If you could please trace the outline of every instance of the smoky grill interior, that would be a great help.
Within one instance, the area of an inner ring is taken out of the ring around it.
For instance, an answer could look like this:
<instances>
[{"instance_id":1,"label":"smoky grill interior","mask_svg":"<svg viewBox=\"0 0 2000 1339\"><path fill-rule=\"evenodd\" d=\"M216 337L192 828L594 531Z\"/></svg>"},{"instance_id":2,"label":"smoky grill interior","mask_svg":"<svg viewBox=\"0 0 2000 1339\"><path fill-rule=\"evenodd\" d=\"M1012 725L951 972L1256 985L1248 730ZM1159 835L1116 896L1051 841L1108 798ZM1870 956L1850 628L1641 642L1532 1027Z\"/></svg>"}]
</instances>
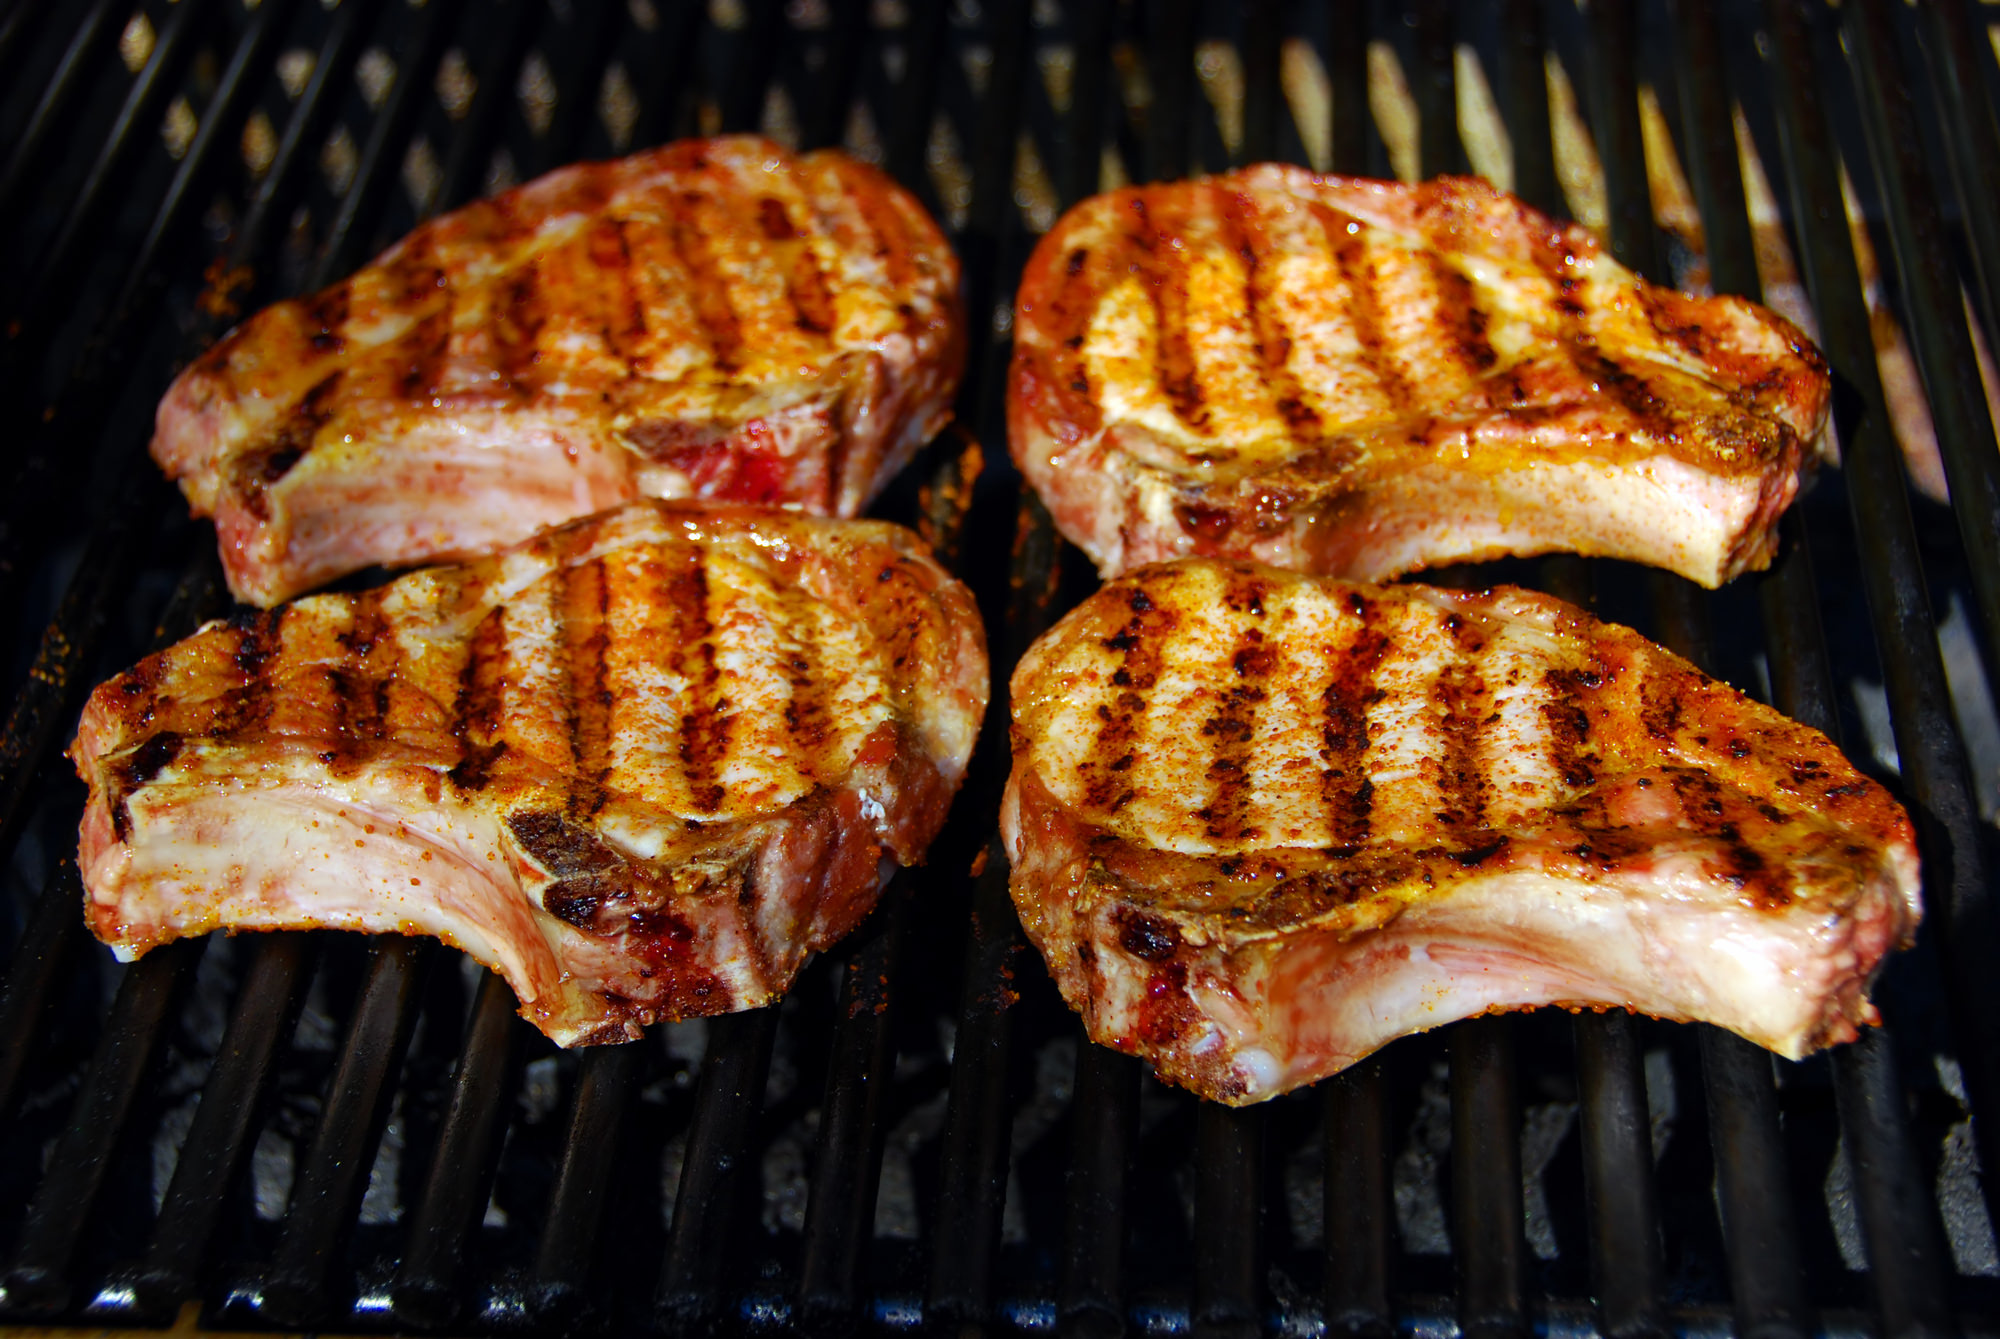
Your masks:
<instances>
[{"instance_id":1,"label":"smoky grill interior","mask_svg":"<svg viewBox=\"0 0 2000 1339\"><path fill-rule=\"evenodd\" d=\"M2000 1155L2000 1020L1989 890L2000 746L1989 684L2000 625L2000 468L1973 333L2000 334L1993 11L1970 3L1496 0L1489 5L1069 0L320 0L16 0L0 6L1 605L9 713L1 742L0 1319L259 1328L476 1332L792 1330L1433 1334L1981 1334L2000 1322L2000 1269L1981 1164ZM1635 269L1806 309L1840 377L1836 416L1843 459L1794 511L1780 567L1710 597L1667 577L1562 559L1447 573L1455 581L1520 580L1589 600L1838 738L1919 816L1930 911L1920 946L1894 960L1876 992L1890 1026L1830 1056L1789 1065L1717 1031L1610 1015L1489 1017L1406 1040L1320 1087L1241 1112L1201 1104L1082 1039L1015 925L993 827L1005 759L1003 694L946 835L861 932L813 967L778 1009L656 1029L641 1044L561 1054L515 1017L504 985L427 941L290 934L178 943L123 969L83 933L73 852L81 790L59 755L90 685L226 606L211 540L143 455L153 406L176 367L248 310L340 276L425 216L562 164L700 132L757 128L803 148L839 142L889 168L946 223L965 262L973 348L959 418L877 509L922 528L980 594L998 673L1093 580L1007 464L1001 411L1010 295L1025 253L1062 207L1102 187L1276 157L1382 176L1481 170L1544 209L1597 226ZM1843 170L1862 223L1843 218Z\"/></svg>"}]
</instances>

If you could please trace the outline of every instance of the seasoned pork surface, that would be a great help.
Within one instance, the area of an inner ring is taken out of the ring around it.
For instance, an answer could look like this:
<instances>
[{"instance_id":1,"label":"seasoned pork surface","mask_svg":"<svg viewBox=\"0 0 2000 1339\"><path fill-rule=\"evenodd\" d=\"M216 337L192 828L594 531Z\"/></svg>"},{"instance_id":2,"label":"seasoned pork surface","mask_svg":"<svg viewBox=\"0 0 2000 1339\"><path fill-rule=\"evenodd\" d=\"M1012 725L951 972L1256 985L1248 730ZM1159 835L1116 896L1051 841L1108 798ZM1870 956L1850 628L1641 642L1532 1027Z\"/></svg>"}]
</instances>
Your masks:
<instances>
[{"instance_id":1,"label":"seasoned pork surface","mask_svg":"<svg viewBox=\"0 0 2000 1339\"><path fill-rule=\"evenodd\" d=\"M784 991L808 955L842 937L869 910L890 867L920 860L959 783L987 696L987 666L975 605L905 530L873 522L820 520L741 507L649 501L573 523L480 564L422 570L371 592L318 596L202 631L96 690L71 753L90 790L79 852L91 929L126 959L176 937L216 930L320 927L435 934L503 974L530 1020L563 1045L622 1040L650 1021L757 1007Z\"/></svg>"},{"instance_id":2,"label":"seasoned pork surface","mask_svg":"<svg viewBox=\"0 0 2000 1339\"><path fill-rule=\"evenodd\" d=\"M1667 568L1710 587L1771 560L1777 526L1823 427L1830 386L1823 357L1790 322L1738 298L1699 299L1648 285L1612 260L1583 229L1556 223L1476 179L1444 178L1412 187L1264 165L1204 180L1113 191L1075 207L1038 244L1019 289L1008 411L1013 454L1064 532L1110 576L1148 562L1186 555L1245 557L1306 571L1373 581L1438 563L1557 551L1624 558Z\"/></svg>"},{"instance_id":3,"label":"seasoned pork surface","mask_svg":"<svg viewBox=\"0 0 2000 1339\"><path fill-rule=\"evenodd\" d=\"M1822 735L1752 701L1635 634L1540 594L1358 585L1237 562L1187 559L1129 574L1087 600L1028 652L1012 679L1014 767L1001 814L1016 904L1062 991L1097 1041L1149 1058L1163 1076L1217 1101L1257 1102L1338 1070L1397 1037L1481 1012L1553 1004L1620 1007L1721 1025L1791 1058L1847 1038L1876 1018L1865 991L1881 958L1911 937L1920 914L1917 859L1909 819Z\"/></svg>"},{"instance_id":4,"label":"seasoned pork surface","mask_svg":"<svg viewBox=\"0 0 2000 1339\"><path fill-rule=\"evenodd\" d=\"M279 303L248 320L182 374L160 406L152 453L201 514L215 517L230 585L241 600L267 606L358 568L475 556L527 537L539 528L645 496L728 499L852 516L947 418L964 355L956 260L917 201L881 173L831 150L794 157L761 138L690 140L619 161L572 166L425 224L357 274L310 298Z\"/></svg>"}]
</instances>

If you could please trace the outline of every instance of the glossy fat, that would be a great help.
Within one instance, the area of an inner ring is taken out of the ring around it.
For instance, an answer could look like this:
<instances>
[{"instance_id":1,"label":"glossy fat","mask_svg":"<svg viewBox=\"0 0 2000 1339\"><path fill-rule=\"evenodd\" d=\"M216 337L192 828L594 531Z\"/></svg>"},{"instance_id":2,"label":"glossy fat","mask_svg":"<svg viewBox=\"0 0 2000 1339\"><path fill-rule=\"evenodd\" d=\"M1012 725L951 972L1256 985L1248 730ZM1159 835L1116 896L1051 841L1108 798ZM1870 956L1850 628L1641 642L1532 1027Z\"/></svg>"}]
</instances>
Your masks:
<instances>
[{"instance_id":1,"label":"glossy fat","mask_svg":"<svg viewBox=\"0 0 2000 1339\"><path fill-rule=\"evenodd\" d=\"M1072 209L1038 245L1019 291L1009 400L1011 449L1062 529L1110 576L1145 562L1189 554L1239 556L1346 577L1373 580L1441 562L1563 549L1650 562L1710 585L1770 560L1776 518L1793 496L1822 430L1830 384L1819 351L1783 318L1735 298L1698 299L1648 285L1609 258L1584 231L1552 222L1476 180L1446 178L1412 188L1265 165L1211 179L1113 191Z\"/></svg>"},{"instance_id":2,"label":"glossy fat","mask_svg":"<svg viewBox=\"0 0 2000 1339\"><path fill-rule=\"evenodd\" d=\"M753 1007L781 993L808 955L843 935L869 908L888 869L920 860L963 773L988 690L980 624L970 598L905 531L882 523L821 520L753 509L657 501L578 521L480 564L424 570L363 594L321 596L207 628L96 690L71 753L89 788L80 853L91 929L126 958L173 938L217 929L330 928L428 933L461 947L508 978L527 1016L563 1044L621 1039L653 1020Z\"/></svg>"},{"instance_id":3,"label":"glossy fat","mask_svg":"<svg viewBox=\"0 0 2000 1339\"><path fill-rule=\"evenodd\" d=\"M1343 1067L1397 1036L1488 1009L1555 1004L1621 1007L1720 1024L1795 1058L1874 1020L1865 989L1884 954L1911 935L1920 912L1914 839L1906 815L1822 736L1740 695L1640 637L1537 593L1367 586L1240 563L1182 559L1107 584L1031 649L1012 679L1014 766L1002 818L1022 920L1097 1040L1148 1056L1167 1076L1223 1101L1259 1100Z\"/></svg>"},{"instance_id":4,"label":"glossy fat","mask_svg":"<svg viewBox=\"0 0 2000 1339\"><path fill-rule=\"evenodd\" d=\"M280 303L252 317L183 373L161 404L152 452L200 513L216 517L231 588L244 600L266 606L353 569L489 553L540 528L643 496L700 496L852 516L947 419L963 356L955 258L922 207L882 174L830 150L796 157L754 136L681 142L616 162L576 165L426 223L354 276L309 298Z\"/></svg>"}]
</instances>

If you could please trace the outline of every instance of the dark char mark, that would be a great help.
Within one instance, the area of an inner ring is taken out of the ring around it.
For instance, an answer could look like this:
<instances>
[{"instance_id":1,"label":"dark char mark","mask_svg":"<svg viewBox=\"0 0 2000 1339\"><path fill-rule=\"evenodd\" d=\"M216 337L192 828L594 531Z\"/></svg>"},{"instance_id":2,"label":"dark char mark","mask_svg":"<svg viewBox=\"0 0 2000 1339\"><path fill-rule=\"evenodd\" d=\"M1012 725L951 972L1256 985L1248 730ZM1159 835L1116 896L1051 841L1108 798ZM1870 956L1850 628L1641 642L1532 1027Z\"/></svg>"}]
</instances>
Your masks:
<instances>
[{"instance_id":1,"label":"dark char mark","mask_svg":"<svg viewBox=\"0 0 2000 1339\"><path fill-rule=\"evenodd\" d=\"M127 840L130 830L129 797L172 763L182 750L183 736L176 731L162 731L149 738L111 768L110 800L114 833L119 841Z\"/></svg>"},{"instance_id":2,"label":"dark char mark","mask_svg":"<svg viewBox=\"0 0 2000 1339\"><path fill-rule=\"evenodd\" d=\"M1459 660L1443 668L1433 683L1432 699L1443 711L1444 755L1441 762L1440 798L1444 807L1434 815L1439 823L1454 829L1477 828L1484 822L1488 785L1477 751L1482 722L1489 707L1484 681L1474 663Z\"/></svg>"},{"instance_id":3,"label":"dark char mark","mask_svg":"<svg viewBox=\"0 0 2000 1339\"><path fill-rule=\"evenodd\" d=\"M608 681L609 618L610 585L602 557L564 569L557 612L566 673L566 698L573 760L579 784L571 797L570 808L577 815L596 814L606 799L603 786L609 771L612 695Z\"/></svg>"},{"instance_id":4,"label":"dark char mark","mask_svg":"<svg viewBox=\"0 0 2000 1339\"><path fill-rule=\"evenodd\" d=\"M1373 787L1365 769L1365 754L1370 742L1367 715L1369 707L1382 696L1375 679L1390 646L1375 603L1355 591L1346 596L1346 611L1362 624L1343 648L1327 648L1334 660L1334 672L1323 695L1322 760L1323 791L1335 846L1358 847L1366 840L1370 827Z\"/></svg>"},{"instance_id":5,"label":"dark char mark","mask_svg":"<svg viewBox=\"0 0 2000 1339\"><path fill-rule=\"evenodd\" d=\"M682 722L679 751L695 805L707 811L721 807L724 791L715 776L727 746L729 723L727 700L717 696L720 673L716 663L713 626L708 615L708 586L705 551L689 545L683 567L670 579L667 599L676 613L675 626L683 631L680 673L690 685L690 703Z\"/></svg>"},{"instance_id":6,"label":"dark char mark","mask_svg":"<svg viewBox=\"0 0 2000 1339\"><path fill-rule=\"evenodd\" d=\"M1121 656L1121 663L1111 676L1111 699L1098 705L1096 712L1100 722L1095 746L1083 765L1090 775L1085 788L1086 803L1094 809L1116 811L1130 801L1134 793L1125 775L1134 764L1138 721L1146 707L1145 694L1156 686L1165 642L1179 622L1174 612L1158 608L1144 590L1133 586L1126 591L1129 616L1117 632L1101 642L1105 649Z\"/></svg>"},{"instance_id":7,"label":"dark char mark","mask_svg":"<svg viewBox=\"0 0 2000 1339\"><path fill-rule=\"evenodd\" d=\"M491 778L491 769L507 747L498 737L501 728L502 694L507 653L503 608L495 607L486 614L471 636L454 711L452 734L462 743L462 759L449 775L454 784L471 793L483 789Z\"/></svg>"},{"instance_id":8,"label":"dark char mark","mask_svg":"<svg viewBox=\"0 0 2000 1339\"><path fill-rule=\"evenodd\" d=\"M1195 812L1204 821L1206 836L1219 842L1254 841L1263 834L1246 813L1249 794L1248 773L1256 718L1268 696L1266 686L1278 657L1266 643L1262 628L1249 625L1240 635L1230 663L1236 680L1223 689L1218 704L1199 730L1213 752L1205 774L1213 787L1209 803ZM1252 579L1230 587L1223 599L1237 613L1262 619L1264 583Z\"/></svg>"}]
</instances>

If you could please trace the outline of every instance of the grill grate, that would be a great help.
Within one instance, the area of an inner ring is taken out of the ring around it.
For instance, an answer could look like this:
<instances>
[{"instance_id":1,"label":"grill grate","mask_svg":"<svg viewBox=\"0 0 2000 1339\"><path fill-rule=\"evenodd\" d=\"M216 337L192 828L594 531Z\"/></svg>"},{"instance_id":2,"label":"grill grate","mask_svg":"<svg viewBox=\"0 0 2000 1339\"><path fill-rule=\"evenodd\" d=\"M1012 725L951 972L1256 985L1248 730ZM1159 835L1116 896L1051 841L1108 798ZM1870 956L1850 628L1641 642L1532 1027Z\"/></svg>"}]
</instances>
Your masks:
<instances>
[{"instance_id":1,"label":"grill grate","mask_svg":"<svg viewBox=\"0 0 2000 1339\"><path fill-rule=\"evenodd\" d=\"M265 1329L987 1331L1526 1335L1984 1333L2000 1323L2000 1261L1979 1166L2000 1165L2000 1005L1991 976L1992 680L2000 645L2000 468L1975 339L2000 334L2000 225L1985 183L1999 82L1982 6L1817 0L1358 4L1358 0L871 0L492 0L145 0L66 7L0 2L0 405L12 486L0 500L0 644L11 704L0 746L0 953L0 1317L161 1325L195 1305L210 1324ZM58 753L92 682L223 608L211 539L143 458L152 407L172 371L247 309L338 277L425 216L558 165L703 131L757 129L876 156L954 228L973 322L960 419L881 505L929 533L979 593L1000 673L1092 580L1004 460L1006 302L1038 227L1100 185L1283 156L1350 172L1504 170L1529 202L1600 225L1620 258L1657 281L1692 273L1748 297L1799 280L1834 368L1843 462L1785 520L1785 557L1771 573L1710 597L1673 578L1565 558L1499 568L1634 624L1876 760L1920 817L1931 919L1879 991L1891 1026L1826 1058L1791 1066L1723 1032L1609 1015L1489 1017L1403 1041L1317 1089L1242 1112L1200 1104L1082 1040L1016 925L992 825L1004 768L1004 701L931 864L899 878L872 919L771 1010L661 1029L637 1045L561 1055L515 1017L505 984L423 940L291 934L177 944L121 969L82 932L73 848L79 790ZM1955 506L1913 492L1899 439L1934 434ZM1857 232L1841 208L1843 174L1867 216Z\"/></svg>"}]
</instances>

